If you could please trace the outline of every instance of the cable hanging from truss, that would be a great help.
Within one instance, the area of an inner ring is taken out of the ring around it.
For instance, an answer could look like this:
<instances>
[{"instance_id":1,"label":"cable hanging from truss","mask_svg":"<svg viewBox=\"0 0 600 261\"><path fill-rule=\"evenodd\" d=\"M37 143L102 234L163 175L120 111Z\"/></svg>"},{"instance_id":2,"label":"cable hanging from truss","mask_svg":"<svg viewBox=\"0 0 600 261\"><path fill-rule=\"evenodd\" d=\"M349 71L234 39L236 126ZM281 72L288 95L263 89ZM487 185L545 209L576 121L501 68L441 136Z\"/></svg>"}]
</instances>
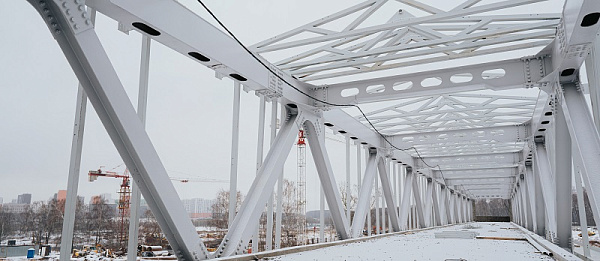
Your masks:
<instances>
[{"instance_id":1,"label":"cable hanging from truss","mask_svg":"<svg viewBox=\"0 0 600 261\"><path fill-rule=\"evenodd\" d=\"M430 168L437 168L440 172L443 181L446 186L446 180L443 174L443 172L439 164L434 166L428 164L423 158L417 148L413 146L406 148L400 148L396 146L388 140L386 136L381 133L374 125L364 112L358 105L354 104L339 104L333 103L318 99L296 87L290 83L285 79L277 73L275 72L242 43L217 17L203 2L202 0L197 0L198 2L225 31L250 55L265 68L274 75L286 84L301 94L317 102L325 104L330 106L337 107L352 107L357 108L362 115L377 134L388 144L393 148L400 151L405 152L410 150L414 150L419 160L423 162L423 164Z\"/></svg>"}]
</instances>

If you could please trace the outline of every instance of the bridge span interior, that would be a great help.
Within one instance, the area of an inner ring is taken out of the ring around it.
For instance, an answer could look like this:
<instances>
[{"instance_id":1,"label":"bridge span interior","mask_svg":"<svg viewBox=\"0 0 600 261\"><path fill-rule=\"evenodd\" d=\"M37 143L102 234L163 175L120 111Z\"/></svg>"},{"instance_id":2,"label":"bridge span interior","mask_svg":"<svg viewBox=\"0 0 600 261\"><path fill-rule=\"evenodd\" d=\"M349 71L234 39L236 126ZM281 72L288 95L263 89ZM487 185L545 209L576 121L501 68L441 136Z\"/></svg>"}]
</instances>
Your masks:
<instances>
[{"instance_id":1,"label":"bridge span interior","mask_svg":"<svg viewBox=\"0 0 600 261\"><path fill-rule=\"evenodd\" d=\"M471 222L474 218L474 201L484 199L509 199L511 222L541 244L558 251L572 252L571 192L575 189L580 200L587 191L596 225L600 220L600 135L600 92L597 87L600 80L600 44L596 39L599 27L600 1L590 0L551 1L547 0L477 0L455 1L371 0L339 7L339 11L252 45L245 46L210 7L211 1L140 0L28 0L45 22L80 83L77 103L83 107L88 99L130 172L135 185L132 200L132 210L143 195L179 260L200 260L245 255L255 242L256 227L267 205L274 211L272 198L282 181L280 174L300 130L304 131L321 186L339 241L350 240L371 236L363 233L371 217L371 195L380 189L389 217L387 224L389 234L406 231L413 220L419 229ZM281 121L267 154L257 162L257 174L238 212L230 211L229 230L220 246L213 253L204 246L189 219L145 128L150 43L162 45L210 70L234 87L234 118L232 135L231 191L236 191L239 126L239 97L242 90L259 96L263 139L266 103L273 105L272 117ZM142 55L138 104L135 110L94 28L96 13L117 21L121 32L142 34ZM327 132L345 136L347 176L351 165L357 166L359 191L355 209L346 208L335 177L325 141ZM84 116L78 110L74 131L63 239L72 236ZM350 144L357 146L358 160L350 157ZM62 244L61 253L70 254L70 243ZM282 235L276 233L273 249L277 249ZM137 238L135 228L130 230L130 238ZM202 16L191 9L203 11Z\"/></svg>"}]
</instances>

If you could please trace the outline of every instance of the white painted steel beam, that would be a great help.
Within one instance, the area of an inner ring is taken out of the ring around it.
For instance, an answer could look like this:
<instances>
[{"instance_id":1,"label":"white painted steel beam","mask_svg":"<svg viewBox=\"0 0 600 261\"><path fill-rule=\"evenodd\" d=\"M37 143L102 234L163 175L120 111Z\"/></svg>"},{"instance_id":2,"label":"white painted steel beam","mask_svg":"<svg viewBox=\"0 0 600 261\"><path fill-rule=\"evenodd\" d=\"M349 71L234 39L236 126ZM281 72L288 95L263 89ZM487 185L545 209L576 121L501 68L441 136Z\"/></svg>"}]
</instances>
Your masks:
<instances>
[{"instance_id":1,"label":"white painted steel beam","mask_svg":"<svg viewBox=\"0 0 600 261\"><path fill-rule=\"evenodd\" d=\"M564 112L566 123L568 128L575 152L582 159L575 162L579 163L577 167L581 172L594 215L596 222L600 221L600 189L597 188L600 186L600 175L596 175L596 170L600 169L600 137L594 123L583 94L578 88L577 84L563 84L563 100L560 106ZM591 86L591 88L596 88L599 86Z\"/></svg>"},{"instance_id":2,"label":"white painted steel beam","mask_svg":"<svg viewBox=\"0 0 600 261\"><path fill-rule=\"evenodd\" d=\"M302 104L309 104L313 103L307 97L280 81L247 52L231 37L176 1L150 0L96 0L85 3L128 28L144 32L132 24L135 23L142 23L161 34L153 37L154 40L214 70L220 74L227 76L235 80L241 80L243 85L253 90L264 92L270 95L282 95L288 100ZM297 80L282 72L262 58L263 62L287 81L305 92L310 93L308 85Z\"/></svg>"},{"instance_id":3,"label":"white painted steel beam","mask_svg":"<svg viewBox=\"0 0 600 261\"><path fill-rule=\"evenodd\" d=\"M566 1L564 6L560 25L557 29L556 38L550 46L541 52L543 54L550 54L552 59L552 72L548 71L547 81L554 81L557 77L560 82L574 81L579 75L578 71L585 60L592 47L599 29L600 24L596 23L585 26L584 19L586 15L600 12L600 2L593 0L575 0L571 1Z\"/></svg>"},{"instance_id":4,"label":"white painted steel beam","mask_svg":"<svg viewBox=\"0 0 600 261\"><path fill-rule=\"evenodd\" d=\"M345 239L350 238L350 230L349 221L344 214L341 198L339 192L325 146L324 139L320 139L319 136L326 134L319 131L320 130L321 121L306 120L304 123L304 127L316 167L329 209L336 230L340 239Z\"/></svg>"},{"instance_id":5,"label":"white painted steel beam","mask_svg":"<svg viewBox=\"0 0 600 261\"><path fill-rule=\"evenodd\" d=\"M166 171L121 83L96 34L84 5L73 2L65 2L59 7L54 1L42 2L30 0L30 2L42 16L66 57L116 148L143 194L175 253L180 259L197 260L208 258L208 253L197 234L168 176ZM49 15L53 17L52 23L46 19Z\"/></svg>"},{"instance_id":6,"label":"white painted steel beam","mask_svg":"<svg viewBox=\"0 0 600 261\"><path fill-rule=\"evenodd\" d=\"M214 257L220 257L241 254L246 250L249 241L256 229L258 222L266 204L273 192L276 181L283 166L296 137L296 129L297 108L291 107L287 107L287 119L282 125L280 130L268 153L260 167L256 178L253 182L242 205L231 226L229 231L224 238Z\"/></svg>"},{"instance_id":7,"label":"white painted steel beam","mask_svg":"<svg viewBox=\"0 0 600 261\"><path fill-rule=\"evenodd\" d=\"M380 157L377 163L380 180L381 180L382 190L388 214L390 217L390 228L395 232L401 231L400 230L397 211L395 207L396 203L394 199L392 188L390 183L388 169L384 160L384 158Z\"/></svg>"},{"instance_id":8,"label":"white painted steel beam","mask_svg":"<svg viewBox=\"0 0 600 261\"><path fill-rule=\"evenodd\" d=\"M86 112L87 102L87 96L83 88L79 84L77 95L73 135L72 140L67 189L67 196L65 201L65 205L61 238L62 238L60 252L61 250L60 261L66 261L70 260L71 256L73 241L76 210L78 198L77 197L81 159Z\"/></svg>"},{"instance_id":9,"label":"white painted steel beam","mask_svg":"<svg viewBox=\"0 0 600 261\"><path fill-rule=\"evenodd\" d=\"M424 209L423 200L421 194L421 190L417 180L416 176L412 181L412 188L413 196L415 204L416 213L418 224L420 228L424 228L427 227L425 220Z\"/></svg>"},{"instance_id":10,"label":"white painted steel beam","mask_svg":"<svg viewBox=\"0 0 600 261\"><path fill-rule=\"evenodd\" d=\"M82 84L78 84L74 125L70 156L70 161L67 188L67 195L65 201L64 212L61 236L60 259L62 261L66 261L70 260L73 242L76 210L78 198L77 196L81 159L87 104L88 100L87 95L81 85ZM91 23L95 23L96 11L90 8L89 10Z\"/></svg>"},{"instance_id":11,"label":"white painted steel beam","mask_svg":"<svg viewBox=\"0 0 600 261\"><path fill-rule=\"evenodd\" d=\"M442 217L442 213L441 206L439 198L440 185L439 185L435 183L430 183L433 187L432 200L433 206L433 210L435 226L442 226L443 224Z\"/></svg>"},{"instance_id":12,"label":"white painted steel beam","mask_svg":"<svg viewBox=\"0 0 600 261\"><path fill-rule=\"evenodd\" d=\"M344 104L353 103L357 104L390 100L401 98L420 97L425 96L487 89L496 90L503 90L530 87L534 85L546 75L543 74L544 63L543 59L536 59L524 60L516 59L461 67L401 75L328 85L324 88L316 89L316 93L326 97L329 102ZM423 87L422 80L439 77L443 81L439 86ZM505 75L499 78L487 77L482 77L487 71L501 69L505 70ZM450 80L454 75L470 75L472 80L465 83L455 83ZM373 92L367 91L367 87L383 85L383 91ZM355 95L344 97L342 91L355 89L359 92ZM531 74L526 74L526 69L530 70ZM403 90L404 86L411 86Z\"/></svg>"},{"instance_id":13,"label":"white painted steel beam","mask_svg":"<svg viewBox=\"0 0 600 261\"><path fill-rule=\"evenodd\" d=\"M537 169L536 170L539 174L540 184L542 195L543 195L546 220L547 220L546 225L547 236L551 242L555 235L557 223L556 222L556 195L554 189L554 185L553 176L546 150L542 144L536 144L535 156L534 165Z\"/></svg>"},{"instance_id":14,"label":"white painted steel beam","mask_svg":"<svg viewBox=\"0 0 600 261\"><path fill-rule=\"evenodd\" d=\"M572 145L566 121L565 108L558 106L555 111L554 132L554 152L553 150L555 169L554 176L555 180L556 200L557 235L558 245L566 249L572 249L572 196L572 177L572 160L571 151ZM567 85L567 88L575 88L577 87ZM575 91L574 95L578 94Z\"/></svg>"},{"instance_id":15,"label":"white painted steel beam","mask_svg":"<svg viewBox=\"0 0 600 261\"><path fill-rule=\"evenodd\" d=\"M403 193L399 216L401 229L404 230L408 229L409 214L411 207L411 197L413 185L413 180L415 179L415 175L412 171L412 167L406 167L406 177L405 179Z\"/></svg>"},{"instance_id":16,"label":"white painted steel beam","mask_svg":"<svg viewBox=\"0 0 600 261\"><path fill-rule=\"evenodd\" d=\"M139 85L138 102L137 113L140 119L145 128L147 115L148 87L150 59L151 38L143 34L142 39ZM131 191L129 213L130 211L129 228L129 234L127 252L127 261L135 261L137 257L137 253L139 230L140 213L139 213L141 201L141 192L135 182L132 182Z\"/></svg>"},{"instance_id":17,"label":"white painted steel beam","mask_svg":"<svg viewBox=\"0 0 600 261\"><path fill-rule=\"evenodd\" d=\"M240 109L240 92L241 87L239 82L235 80L234 84L234 88L232 116L232 135L231 152L230 173L229 206L228 226L229 228L232 224L236 214L237 202L237 182L239 147L239 131Z\"/></svg>"},{"instance_id":18,"label":"white painted steel beam","mask_svg":"<svg viewBox=\"0 0 600 261\"><path fill-rule=\"evenodd\" d=\"M370 209L372 190L376 177L377 165L376 167L377 152L374 150L368 154L368 158L366 162L366 168L364 173L364 177L361 184L361 188L359 191L359 195L354 217L352 224L352 238L356 238L361 236L363 232L365 225L365 219L370 213ZM369 223L367 226L370 231L371 225Z\"/></svg>"}]
</instances>

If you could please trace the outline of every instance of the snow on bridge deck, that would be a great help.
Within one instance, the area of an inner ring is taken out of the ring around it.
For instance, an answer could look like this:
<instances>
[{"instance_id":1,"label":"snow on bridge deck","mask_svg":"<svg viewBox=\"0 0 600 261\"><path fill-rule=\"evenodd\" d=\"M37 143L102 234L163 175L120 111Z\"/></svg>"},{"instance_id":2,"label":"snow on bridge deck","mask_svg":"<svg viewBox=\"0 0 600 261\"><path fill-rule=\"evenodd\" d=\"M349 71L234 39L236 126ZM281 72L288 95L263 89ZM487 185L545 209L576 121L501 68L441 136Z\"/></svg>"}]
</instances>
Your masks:
<instances>
[{"instance_id":1,"label":"snow on bridge deck","mask_svg":"<svg viewBox=\"0 0 600 261\"><path fill-rule=\"evenodd\" d=\"M554 260L553 258L540 254L528 241L512 240L475 239L443 238L435 238L435 234L444 231L473 231L479 233L479 237L518 238L524 238L524 234L510 223L472 223L468 225L458 225L393 236L379 239L325 248L281 256L273 259L282 261L305 260L409 260L459 260L463 259L468 261L477 260Z\"/></svg>"}]
</instances>

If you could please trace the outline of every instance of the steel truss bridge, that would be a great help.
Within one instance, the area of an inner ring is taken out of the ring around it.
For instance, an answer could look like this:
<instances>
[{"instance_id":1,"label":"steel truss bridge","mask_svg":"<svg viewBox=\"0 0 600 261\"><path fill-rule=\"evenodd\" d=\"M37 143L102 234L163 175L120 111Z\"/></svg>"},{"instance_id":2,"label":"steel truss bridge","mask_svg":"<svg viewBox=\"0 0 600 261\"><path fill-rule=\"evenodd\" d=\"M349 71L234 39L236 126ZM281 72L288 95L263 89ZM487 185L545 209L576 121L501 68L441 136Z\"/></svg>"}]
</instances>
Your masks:
<instances>
[{"instance_id":1,"label":"steel truss bridge","mask_svg":"<svg viewBox=\"0 0 600 261\"><path fill-rule=\"evenodd\" d=\"M343 240L362 236L376 179L380 180L384 199L389 211L391 232L405 230L413 197L420 228L473 221L473 200L484 198L511 199L513 221L566 249L571 249L571 189L574 184L579 194L586 188L596 223L600 225L600 137L597 129L600 122L600 71L599 44L596 38L599 28L600 0L567 0L561 13L531 14L497 14L503 10L531 10L527 7L545 0L465 1L449 11L414 0L369 0L246 48L229 34L211 24L175 0L27 0L38 12L60 47L80 82L63 235L62 259L67 261L72 233L86 98L90 101L135 181L133 214L141 191L179 260L199 260L244 254L265 206L272 194L299 128L304 129L318 173L319 180L339 238ZM235 92L232 185L235 189L240 87L261 96L263 133L265 102L271 102L276 111L280 108L283 121L250 189L238 213L230 217L230 229L217 251L210 254L200 240L144 128L150 44L153 40L215 71L217 76L232 79ZM140 103L136 112L106 54L94 29L94 19L97 11L117 21L121 31L136 31L143 34ZM324 141L326 129L333 129L364 149L367 158L360 184L359 198L352 221L344 210ZM373 24L370 19L389 4L400 4L411 8L393 10L387 22ZM394 195L390 172L405 174L403 195ZM589 85L580 83L580 68L585 62ZM357 114L357 107L374 108L371 104L386 104ZM405 68L420 65L422 70L406 73ZM526 56L510 57L516 51L526 52ZM474 56L477 62L469 64L461 62ZM590 109L584 95L589 93L591 102Z\"/></svg>"}]
</instances>

